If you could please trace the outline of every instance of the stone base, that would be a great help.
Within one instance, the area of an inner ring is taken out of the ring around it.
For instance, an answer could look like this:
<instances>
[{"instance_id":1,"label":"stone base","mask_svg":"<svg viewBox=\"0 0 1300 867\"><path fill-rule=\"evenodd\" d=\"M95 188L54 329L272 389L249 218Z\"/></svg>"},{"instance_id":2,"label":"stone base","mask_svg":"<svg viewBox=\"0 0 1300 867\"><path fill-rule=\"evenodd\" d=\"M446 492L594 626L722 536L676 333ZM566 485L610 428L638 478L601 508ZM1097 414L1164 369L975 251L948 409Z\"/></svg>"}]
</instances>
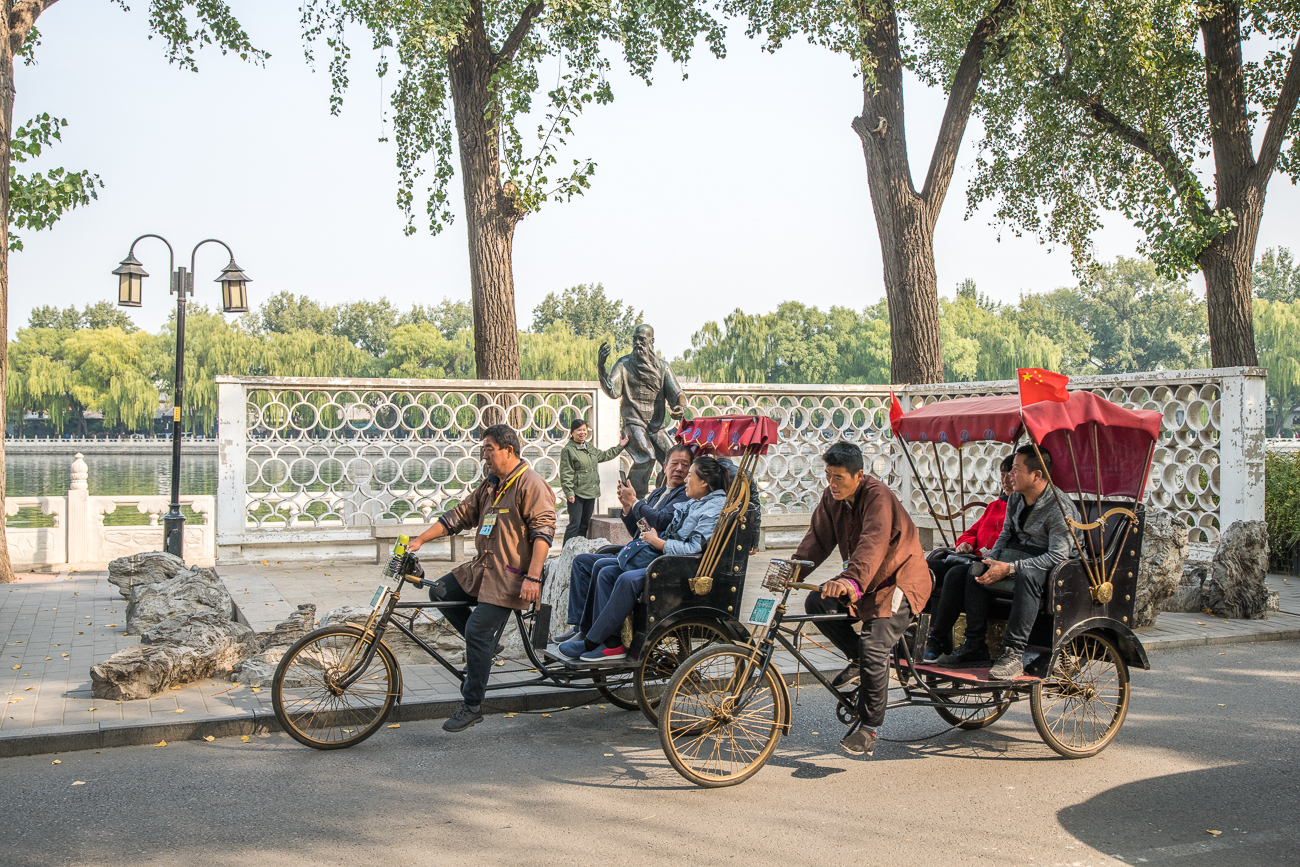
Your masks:
<instances>
[{"instance_id":1,"label":"stone base","mask_svg":"<svg viewBox=\"0 0 1300 867\"><path fill-rule=\"evenodd\" d=\"M606 544L624 545L633 540L621 518L605 517L593 517L589 523L587 538L607 540Z\"/></svg>"}]
</instances>

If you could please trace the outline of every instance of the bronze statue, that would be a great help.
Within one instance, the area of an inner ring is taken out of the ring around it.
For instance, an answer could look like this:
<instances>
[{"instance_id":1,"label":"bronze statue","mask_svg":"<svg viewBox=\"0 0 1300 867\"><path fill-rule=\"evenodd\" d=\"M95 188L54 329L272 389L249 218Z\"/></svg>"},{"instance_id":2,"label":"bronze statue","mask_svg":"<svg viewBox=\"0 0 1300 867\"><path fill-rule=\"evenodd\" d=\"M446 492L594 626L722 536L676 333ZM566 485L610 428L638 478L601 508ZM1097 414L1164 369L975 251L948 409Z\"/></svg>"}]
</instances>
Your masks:
<instances>
[{"instance_id":1,"label":"bronze statue","mask_svg":"<svg viewBox=\"0 0 1300 867\"><path fill-rule=\"evenodd\" d=\"M638 497L645 498L649 488L649 479L656 461L662 462L673 443L664 426L667 414L680 421L684 412L684 395L668 363L655 354L653 327L643 323L637 326L633 333L633 351L617 360L611 371L606 372L606 364L611 353L608 343L602 343L598 355L598 369L601 388L608 397L619 400L623 433L628 439L626 451L634 462L629 479Z\"/></svg>"}]
</instances>

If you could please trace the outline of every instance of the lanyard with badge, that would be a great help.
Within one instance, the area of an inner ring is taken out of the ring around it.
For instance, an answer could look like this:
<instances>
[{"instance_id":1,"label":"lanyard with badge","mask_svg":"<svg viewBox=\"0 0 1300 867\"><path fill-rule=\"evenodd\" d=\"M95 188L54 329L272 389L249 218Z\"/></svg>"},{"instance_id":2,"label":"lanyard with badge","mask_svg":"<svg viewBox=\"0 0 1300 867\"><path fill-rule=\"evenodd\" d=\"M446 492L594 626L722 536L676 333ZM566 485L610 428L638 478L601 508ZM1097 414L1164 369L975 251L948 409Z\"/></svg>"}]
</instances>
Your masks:
<instances>
[{"instance_id":1,"label":"lanyard with badge","mask_svg":"<svg viewBox=\"0 0 1300 867\"><path fill-rule=\"evenodd\" d=\"M496 495L489 510L488 514L483 517L479 532L480 536L490 536L497 521L498 517L497 507L503 496L524 471L528 468L527 464L521 461L519 466L505 482Z\"/></svg>"}]
</instances>

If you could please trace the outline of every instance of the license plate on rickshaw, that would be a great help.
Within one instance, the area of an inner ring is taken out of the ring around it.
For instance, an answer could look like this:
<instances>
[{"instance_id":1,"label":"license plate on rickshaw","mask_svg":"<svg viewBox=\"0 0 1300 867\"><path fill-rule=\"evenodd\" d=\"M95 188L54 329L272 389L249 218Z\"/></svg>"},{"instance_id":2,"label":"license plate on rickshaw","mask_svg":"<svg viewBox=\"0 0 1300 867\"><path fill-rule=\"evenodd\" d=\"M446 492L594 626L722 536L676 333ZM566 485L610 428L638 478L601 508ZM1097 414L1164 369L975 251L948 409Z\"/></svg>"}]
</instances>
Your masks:
<instances>
[{"instance_id":1,"label":"license plate on rickshaw","mask_svg":"<svg viewBox=\"0 0 1300 867\"><path fill-rule=\"evenodd\" d=\"M371 602L372 611L377 611L384 599L389 588L385 585L381 584L377 586L377 587Z\"/></svg>"}]
</instances>

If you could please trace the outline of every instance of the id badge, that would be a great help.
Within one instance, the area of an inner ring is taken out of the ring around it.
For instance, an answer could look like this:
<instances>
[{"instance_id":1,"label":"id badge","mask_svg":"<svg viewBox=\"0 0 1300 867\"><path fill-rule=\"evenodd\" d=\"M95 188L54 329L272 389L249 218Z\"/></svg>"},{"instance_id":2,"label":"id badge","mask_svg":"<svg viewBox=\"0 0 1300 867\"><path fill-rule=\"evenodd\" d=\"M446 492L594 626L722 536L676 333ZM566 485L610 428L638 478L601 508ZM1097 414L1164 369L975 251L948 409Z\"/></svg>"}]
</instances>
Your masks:
<instances>
[{"instance_id":1,"label":"id badge","mask_svg":"<svg viewBox=\"0 0 1300 867\"><path fill-rule=\"evenodd\" d=\"M479 531L479 535L484 536L490 536L497 521L498 515L494 512L485 516L483 520Z\"/></svg>"}]
</instances>

